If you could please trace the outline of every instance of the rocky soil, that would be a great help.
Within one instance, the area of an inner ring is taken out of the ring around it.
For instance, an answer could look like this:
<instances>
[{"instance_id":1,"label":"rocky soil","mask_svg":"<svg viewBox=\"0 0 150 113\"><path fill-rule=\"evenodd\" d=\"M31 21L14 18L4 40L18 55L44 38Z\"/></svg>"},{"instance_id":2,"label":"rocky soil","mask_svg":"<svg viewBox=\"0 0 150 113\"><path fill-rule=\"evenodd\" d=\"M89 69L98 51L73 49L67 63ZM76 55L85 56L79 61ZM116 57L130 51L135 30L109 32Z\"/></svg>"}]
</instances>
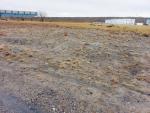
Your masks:
<instances>
[{"instance_id":1,"label":"rocky soil","mask_svg":"<svg viewBox=\"0 0 150 113\"><path fill-rule=\"evenodd\" d=\"M135 34L131 32L116 32L92 29L86 29L66 28L58 26L46 25L18 24L4 22L0 22L0 112L5 113L60 113L150 113L150 40L150 36L146 37L142 35Z\"/></svg>"}]
</instances>

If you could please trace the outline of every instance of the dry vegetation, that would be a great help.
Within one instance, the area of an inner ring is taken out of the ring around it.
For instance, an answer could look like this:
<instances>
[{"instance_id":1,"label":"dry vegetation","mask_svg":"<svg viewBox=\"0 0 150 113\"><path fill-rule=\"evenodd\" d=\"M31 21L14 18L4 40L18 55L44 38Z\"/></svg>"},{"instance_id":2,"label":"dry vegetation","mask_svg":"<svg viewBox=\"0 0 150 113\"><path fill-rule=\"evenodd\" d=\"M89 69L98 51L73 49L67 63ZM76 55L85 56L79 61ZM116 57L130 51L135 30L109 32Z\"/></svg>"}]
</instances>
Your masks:
<instances>
[{"instance_id":1,"label":"dry vegetation","mask_svg":"<svg viewBox=\"0 0 150 113\"><path fill-rule=\"evenodd\" d=\"M49 26L53 25L57 27L60 26L70 28L75 28L92 29L103 30L107 30L113 32L119 31L120 32L125 32L129 31L134 32L134 33L144 35L142 34L150 35L150 26L146 26L142 25L144 26L130 25L116 25L113 27L105 27L109 25L107 24L98 24L88 23L84 22L86 23L70 22L45 22L29 21L10 21L8 22L15 23L24 23L29 24L44 25L48 26L51 25Z\"/></svg>"},{"instance_id":2,"label":"dry vegetation","mask_svg":"<svg viewBox=\"0 0 150 113\"><path fill-rule=\"evenodd\" d=\"M136 26L116 25L110 28L103 24L75 23L65 23L61 22L55 23L41 23L33 22L32 24L29 22L2 22L1 20L0 25L0 80L0 91L5 91L9 95L13 95L21 100L35 112L64 112L68 113L71 112L75 113L80 112L94 112L111 113L118 112L122 113L124 112L129 113L133 112L138 113L146 113L150 112L150 50L150 37L144 37L143 34L150 34L150 26Z\"/></svg>"}]
</instances>

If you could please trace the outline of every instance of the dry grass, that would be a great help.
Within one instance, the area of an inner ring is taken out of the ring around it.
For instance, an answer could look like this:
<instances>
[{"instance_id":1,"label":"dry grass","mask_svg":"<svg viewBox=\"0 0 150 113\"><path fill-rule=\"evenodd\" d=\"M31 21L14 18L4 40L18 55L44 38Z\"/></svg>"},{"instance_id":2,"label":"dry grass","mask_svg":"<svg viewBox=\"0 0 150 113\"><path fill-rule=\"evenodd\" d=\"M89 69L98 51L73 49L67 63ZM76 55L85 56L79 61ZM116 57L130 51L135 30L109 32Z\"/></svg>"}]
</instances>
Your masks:
<instances>
[{"instance_id":1,"label":"dry grass","mask_svg":"<svg viewBox=\"0 0 150 113\"><path fill-rule=\"evenodd\" d=\"M123 112L127 110L132 111L132 107L136 105L139 112L141 104L144 109L149 108L149 104L147 100L144 104L142 103L138 103L132 100L127 100L129 96L133 97L134 96L130 93L137 92L133 95L138 95L142 94L146 96L150 94L147 89L150 82L149 73L149 58L150 54L149 49L150 40L149 37L146 37L129 32L122 31L118 32L114 31L117 27L107 28L113 30L107 30L106 25L99 26L87 23L65 23L61 22L55 23L37 22L30 24L19 24L22 23L28 23L26 22L19 22L15 24L14 23L0 22L3 24L1 27L5 33L13 32L14 34L10 36L0 36L0 60L6 64L6 67L11 66L16 68L15 72L27 79L35 80L44 91L48 91L41 87L41 83L46 87L57 85L56 90L60 91L58 97L61 97L62 92L66 94L66 90L69 95L68 98L73 92L73 96L81 101L80 108L78 109L89 112L93 110L88 108L93 104L93 109L97 112L103 112L107 111L111 113L112 112ZM35 85L30 86L34 88L27 88L27 90L32 90L36 92L35 89L41 89L39 88L35 88L36 84ZM148 98L144 97L134 97L136 100L142 100L142 98L146 100ZM80 100L84 97L86 99L86 103ZM104 111L96 111L97 108L100 108ZM26 89L24 84L20 90ZM48 99L42 99L40 100L50 102ZM42 98L48 98L46 96L42 95ZM59 27L64 26L69 27L67 28ZM118 110L124 108L124 111ZM54 24L62 24L58 26ZM107 31L103 30L98 29L106 29ZM51 103L47 108L50 108ZM38 25L32 25L34 24L40 24ZM95 29L89 29L93 27ZM127 107L126 104L130 104ZM72 93L68 92L72 91ZM132 103L128 103L128 101Z\"/></svg>"},{"instance_id":2,"label":"dry grass","mask_svg":"<svg viewBox=\"0 0 150 113\"><path fill-rule=\"evenodd\" d=\"M90 29L105 30L110 31L110 34L112 34L119 31L120 33L121 31L123 35L127 34L124 32L129 32L127 31L133 32L137 34L141 34L144 35L142 34L150 35L150 26L146 26L142 25L144 26L130 25L114 25L114 27L105 27L109 25L107 24L96 24L86 23L70 22L45 22L29 21L8 21L6 22L17 23L33 24L40 25L47 25L45 26L54 25L56 27L63 26L61 27L73 28L77 28ZM63 34L66 36L67 34L68 33Z\"/></svg>"},{"instance_id":3,"label":"dry grass","mask_svg":"<svg viewBox=\"0 0 150 113\"><path fill-rule=\"evenodd\" d=\"M0 52L4 50L4 47L0 45Z\"/></svg>"},{"instance_id":4,"label":"dry grass","mask_svg":"<svg viewBox=\"0 0 150 113\"><path fill-rule=\"evenodd\" d=\"M101 98L98 98L96 102L100 103L101 105L105 105L105 101Z\"/></svg>"}]
</instances>

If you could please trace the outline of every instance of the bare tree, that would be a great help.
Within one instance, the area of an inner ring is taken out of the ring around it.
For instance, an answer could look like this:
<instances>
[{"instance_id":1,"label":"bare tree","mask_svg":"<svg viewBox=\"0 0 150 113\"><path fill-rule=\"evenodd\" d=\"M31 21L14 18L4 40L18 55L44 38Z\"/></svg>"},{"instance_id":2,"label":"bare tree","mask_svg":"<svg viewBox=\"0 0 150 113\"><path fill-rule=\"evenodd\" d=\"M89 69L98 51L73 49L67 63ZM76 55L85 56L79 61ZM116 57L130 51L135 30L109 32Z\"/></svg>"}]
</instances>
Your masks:
<instances>
[{"instance_id":1,"label":"bare tree","mask_svg":"<svg viewBox=\"0 0 150 113\"><path fill-rule=\"evenodd\" d=\"M40 19L43 23L44 20L44 16L45 18L47 14L45 13L47 12L38 11L38 17L40 17Z\"/></svg>"}]
</instances>

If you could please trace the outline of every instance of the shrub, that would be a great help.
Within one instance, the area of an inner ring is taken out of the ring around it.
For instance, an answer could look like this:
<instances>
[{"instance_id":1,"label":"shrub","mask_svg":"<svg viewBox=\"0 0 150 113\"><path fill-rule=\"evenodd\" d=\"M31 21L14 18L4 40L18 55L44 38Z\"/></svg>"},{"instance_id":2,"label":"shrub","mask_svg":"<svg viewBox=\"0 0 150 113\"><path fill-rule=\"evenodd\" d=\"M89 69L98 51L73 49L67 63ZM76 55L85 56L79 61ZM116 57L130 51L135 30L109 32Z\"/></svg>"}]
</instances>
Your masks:
<instances>
[{"instance_id":1,"label":"shrub","mask_svg":"<svg viewBox=\"0 0 150 113\"><path fill-rule=\"evenodd\" d=\"M64 36L67 36L69 34L66 32L64 32Z\"/></svg>"}]
</instances>

